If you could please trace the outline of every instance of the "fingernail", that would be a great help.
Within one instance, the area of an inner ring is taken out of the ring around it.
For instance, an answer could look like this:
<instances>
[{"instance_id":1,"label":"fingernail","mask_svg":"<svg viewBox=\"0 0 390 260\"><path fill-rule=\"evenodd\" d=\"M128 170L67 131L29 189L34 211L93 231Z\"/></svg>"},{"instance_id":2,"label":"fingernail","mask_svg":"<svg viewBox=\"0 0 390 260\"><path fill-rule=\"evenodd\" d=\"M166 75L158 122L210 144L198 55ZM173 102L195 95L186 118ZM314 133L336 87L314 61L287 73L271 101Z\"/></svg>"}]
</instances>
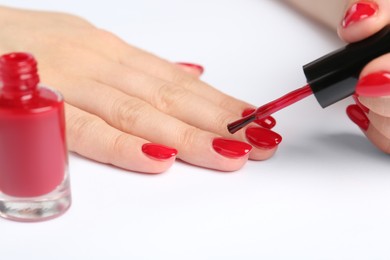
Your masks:
<instances>
[{"instance_id":1,"label":"fingernail","mask_svg":"<svg viewBox=\"0 0 390 260\"><path fill-rule=\"evenodd\" d=\"M347 10L347 11L342 21L342 27L344 27L345 28L354 23L360 22L362 20L370 17L377 13L378 9L379 9L378 5L374 2L370 1L360 1L355 3Z\"/></svg>"},{"instance_id":2,"label":"fingernail","mask_svg":"<svg viewBox=\"0 0 390 260\"><path fill-rule=\"evenodd\" d=\"M177 150L173 148L159 144L149 143L147 143L142 146L142 152L154 159L160 160L164 160L168 159L177 155Z\"/></svg>"},{"instance_id":3,"label":"fingernail","mask_svg":"<svg viewBox=\"0 0 390 260\"><path fill-rule=\"evenodd\" d=\"M272 129L276 124L276 120L271 116L269 116L263 119L258 119L254 121L257 124L265 128L270 129ZM253 113L256 110L253 108L247 108L249 109L245 109L242 113L243 118L244 117Z\"/></svg>"},{"instance_id":4,"label":"fingernail","mask_svg":"<svg viewBox=\"0 0 390 260\"><path fill-rule=\"evenodd\" d=\"M278 134L268 129L257 127L250 127L245 130L246 135L247 140L248 138L249 143L258 148L267 149L271 149L276 147L282 141L282 137Z\"/></svg>"},{"instance_id":5,"label":"fingernail","mask_svg":"<svg viewBox=\"0 0 390 260\"><path fill-rule=\"evenodd\" d=\"M191 63L181 62L180 62L175 63L181 66L186 67L187 67L194 70L198 71L198 72L200 75L204 73L204 67L200 65Z\"/></svg>"},{"instance_id":6,"label":"fingernail","mask_svg":"<svg viewBox=\"0 0 390 260\"><path fill-rule=\"evenodd\" d=\"M215 151L223 156L230 158L238 158L242 157L246 155L251 151L252 147L252 146L244 142L239 141L235 140L220 138L215 138L212 143L213 148Z\"/></svg>"},{"instance_id":7,"label":"fingernail","mask_svg":"<svg viewBox=\"0 0 390 260\"><path fill-rule=\"evenodd\" d=\"M352 105L348 106L346 111L348 116L351 120L352 121L363 130L366 131L367 131L368 128L370 123L368 118L362 109L357 105Z\"/></svg>"},{"instance_id":8,"label":"fingernail","mask_svg":"<svg viewBox=\"0 0 390 260\"><path fill-rule=\"evenodd\" d=\"M373 73L366 76L360 79L357 84L356 88L356 92L359 96L378 97L385 96L389 96L390 94L390 72L382 71L381 72Z\"/></svg>"},{"instance_id":9,"label":"fingernail","mask_svg":"<svg viewBox=\"0 0 390 260\"><path fill-rule=\"evenodd\" d=\"M369 109L364 105L361 103L359 99L357 94L355 94L354 93L353 98L357 106L358 105L363 111L363 112L367 114L368 112L369 114Z\"/></svg>"}]
</instances>

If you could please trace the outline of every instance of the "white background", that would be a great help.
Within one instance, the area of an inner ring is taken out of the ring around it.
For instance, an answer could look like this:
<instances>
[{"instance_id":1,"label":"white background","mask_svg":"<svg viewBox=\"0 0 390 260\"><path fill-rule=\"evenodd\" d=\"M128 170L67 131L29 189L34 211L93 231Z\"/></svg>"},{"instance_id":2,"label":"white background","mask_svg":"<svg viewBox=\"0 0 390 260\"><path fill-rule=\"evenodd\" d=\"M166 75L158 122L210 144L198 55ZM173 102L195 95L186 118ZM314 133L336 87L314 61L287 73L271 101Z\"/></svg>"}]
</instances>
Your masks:
<instances>
[{"instance_id":1,"label":"white background","mask_svg":"<svg viewBox=\"0 0 390 260\"><path fill-rule=\"evenodd\" d=\"M157 175L138 174L93 162L71 154L70 159L71 181L74 201L70 210L60 218L42 223L26 224L0 220L0 259L160 259L390 259L390 158L376 150L365 138L357 127L349 121L344 111L350 99L323 110L312 96L305 100L276 114L278 124L275 130L285 137L277 154L267 162L249 162L242 170L232 173L223 173L191 166L178 162L167 172ZM218 0L62 1L41 1L1 0L0 4L32 8L70 12L83 16L98 26L112 31L131 43L173 61L184 61L202 64L207 69L203 79L221 90L257 105L262 104L304 84L305 80L301 66L342 45L335 34L302 16L280 1L262 0Z\"/></svg>"}]
</instances>

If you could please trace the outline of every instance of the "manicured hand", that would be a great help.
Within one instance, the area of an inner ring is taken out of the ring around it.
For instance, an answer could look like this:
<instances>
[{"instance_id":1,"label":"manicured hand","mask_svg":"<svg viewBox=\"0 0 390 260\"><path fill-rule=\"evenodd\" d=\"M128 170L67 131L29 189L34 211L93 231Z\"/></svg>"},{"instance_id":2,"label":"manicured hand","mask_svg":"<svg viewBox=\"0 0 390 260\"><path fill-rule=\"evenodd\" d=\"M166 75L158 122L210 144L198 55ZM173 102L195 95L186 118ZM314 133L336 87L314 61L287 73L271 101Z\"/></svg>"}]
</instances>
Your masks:
<instances>
[{"instance_id":1,"label":"manicured hand","mask_svg":"<svg viewBox=\"0 0 390 260\"><path fill-rule=\"evenodd\" d=\"M357 85L355 98L356 104L352 105L347 108L347 113L351 120L357 124L372 143L385 153L390 153L390 54L386 54L370 62L362 71ZM339 26L338 31L341 38L347 42L353 42L361 40L372 35L390 23L390 1L385 0L369 1L358 1L354 0L349 2L346 8L345 15Z\"/></svg>"},{"instance_id":2,"label":"manicured hand","mask_svg":"<svg viewBox=\"0 0 390 260\"><path fill-rule=\"evenodd\" d=\"M263 160L273 156L282 137L270 130L275 123L272 118L259 122L262 126L252 126L234 135L229 134L225 125L241 117L242 113L248 113L253 106L224 94L198 79L203 71L201 66L185 63L172 63L129 45L111 33L97 28L81 18L72 15L56 13L20 10L0 7L0 53L20 51L32 53L38 60L42 84L58 89L65 97L68 146L70 150L93 160L114 165L128 170L151 173L162 172L169 168L177 158L193 165L224 171L232 171L240 169L248 159Z\"/></svg>"}]
</instances>

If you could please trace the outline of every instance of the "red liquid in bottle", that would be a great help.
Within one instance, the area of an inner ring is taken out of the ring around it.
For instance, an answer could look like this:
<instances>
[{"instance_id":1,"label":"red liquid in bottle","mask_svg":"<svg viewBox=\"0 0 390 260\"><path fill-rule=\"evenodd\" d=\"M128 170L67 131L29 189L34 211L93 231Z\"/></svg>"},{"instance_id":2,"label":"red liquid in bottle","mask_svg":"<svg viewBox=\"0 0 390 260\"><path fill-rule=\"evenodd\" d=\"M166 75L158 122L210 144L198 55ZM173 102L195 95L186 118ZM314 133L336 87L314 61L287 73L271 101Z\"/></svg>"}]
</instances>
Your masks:
<instances>
[{"instance_id":1,"label":"red liquid in bottle","mask_svg":"<svg viewBox=\"0 0 390 260\"><path fill-rule=\"evenodd\" d=\"M11 53L0 57L0 196L0 211L4 211L2 216L17 220L31 221L54 217L60 209L55 209L55 213L46 212L50 206L46 205L44 210L38 207L43 206L42 201L52 201L54 206L65 209L70 205L70 195L68 190L65 194L60 193L56 195L54 191L67 181L67 152L65 136L64 111L64 104L61 96L56 92L47 88L38 86L39 78L37 72L37 65L35 60L31 55L24 53ZM18 207L17 203L22 201L25 203L32 202L29 208L31 214L27 216L22 215L22 208ZM67 205L56 205L56 199L61 199L61 195L68 196ZM18 211L15 216L6 216L10 211ZM55 197L45 198L50 193Z\"/></svg>"}]
</instances>

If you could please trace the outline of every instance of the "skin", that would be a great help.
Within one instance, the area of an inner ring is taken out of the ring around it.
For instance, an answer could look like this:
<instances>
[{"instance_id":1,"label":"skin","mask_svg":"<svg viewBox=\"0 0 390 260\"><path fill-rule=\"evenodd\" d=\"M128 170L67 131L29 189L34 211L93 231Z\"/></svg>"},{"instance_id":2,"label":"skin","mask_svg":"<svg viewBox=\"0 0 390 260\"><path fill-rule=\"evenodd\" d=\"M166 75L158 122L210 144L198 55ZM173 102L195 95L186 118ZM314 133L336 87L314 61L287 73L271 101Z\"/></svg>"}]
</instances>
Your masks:
<instances>
[{"instance_id":1,"label":"skin","mask_svg":"<svg viewBox=\"0 0 390 260\"><path fill-rule=\"evenodd\" d=\"M347 0L286 0L281 0L284 2L289 3L292 7L297 9L301 12L314 19L319 21L332 29L336 30L343 16Z\"/></svg>"},{"instance_id":2,"label":"skin","mask_svg":"<svg viewBox=\"0 0 390 260\"><path fill-rule=\"evenodd\" d=\"M248 159L263 160L270 158L277 149L260 149L254 147L248 155L238 158L229 158L216 153L210 144L215 137L235 138L242 141L247 141L243 130L232 136L226 131L226 124L241 116L242 111L253 106L229 96L199 80L199 71L174 64L130 45L111 33L97 28L82 18L67 14L24 10L0 7L0 53L19 51L32 52L39 62L39 68L42 84L55 87L63 94L66 102L66 113L68 145L70 150L93 160L114 165L128 170L151 173L163 172L173 164L175 157L165 160L155 160L142 153L142 144L151 142L163 144L175 148L179 151L177 158L194 165L224 171L234 171L240 169ZM389 5L386 0L377 1L382 11L374 17L343 29L339 25L343 14L353 1L321 0L286 0L311 16L338 30L340 37L349 42L360 40L374 33L390 21L388 17ZM371 123L366 136L383 151L390 153L389 136L388 131L390 112L388 99L382 97L374 98L360 97L361 102L371 110L369 116ZM363 71L362 75L378 70L389 70L389 57L385 56L370 63ZM382 115L376 111L385 111Z\"/></svg>"},{"instance_id":3,"label":"skin","mask_svg":"<svg viewBox=\"0 0 390 260\"><path fill-rule=\"evenodd\" d=\"M133 171L152 173L163 172L173 164L175 157L165 160L156 160L144 154L141 148L143 144L153 142L176 148L178 152L177 158L194 165L224 171L234 171L239 169L249 160L264 160L272 156L277 149L259 149L254 147L249 154L239 158L230 158L222 156L212 148L212 140L218 137L233 138L246 142L244 130L233 136L226 129L227 123L235 120L241 116L242 111L253 106L222 93L214 88L199 80L199 72L174 64L127 44L115 35L95 27L84 19L68 14L23 10L0 7L0 53L20 51L33 53L38 61L41 84L56 87L63 95L66 102L66 115L68 146L69 150L91 159Z\"/></svg>"}]
</instances>

